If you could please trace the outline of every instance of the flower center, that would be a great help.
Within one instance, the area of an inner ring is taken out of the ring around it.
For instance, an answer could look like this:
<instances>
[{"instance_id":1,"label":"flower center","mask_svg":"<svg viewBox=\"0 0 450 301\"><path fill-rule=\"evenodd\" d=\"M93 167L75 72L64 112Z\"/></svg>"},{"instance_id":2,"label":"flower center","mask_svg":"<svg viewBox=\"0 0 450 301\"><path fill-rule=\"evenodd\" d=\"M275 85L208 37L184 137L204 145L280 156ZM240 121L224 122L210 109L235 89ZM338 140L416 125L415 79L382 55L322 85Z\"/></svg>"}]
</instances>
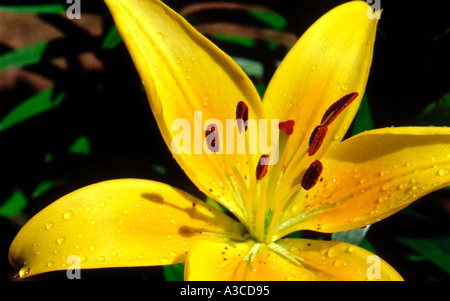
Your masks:
<instances>
[{"instance_id":1,"label":"flower center","mask_svg":"<svg viewBox=\"0 0 450 301\"><path fill-rule=\"evenodd\" d=\"M283 212L293 202L297 199L301 191L307 191L313 188L321 178L324 167L317 154L327 135L330 126L343 110L351 104L359 94L355 92L344 96L330 106L325 112L319 124L314 129L309 137L309 146L287 144L290 138L294 134L295 120L286 120L278 123L278 132L277 157L273 152L273 147L266 153L256 154L250 151L250 142L255 142L249 133L249 115L249 108L245 102L241 101L237 103L235 114L238 139L245 140L243 156L229 157L223 150L219 150L220 143L220 137L217 125L213 123L207 126L205 132L205 140L210 151L216 156L228 177L236 197L236 202L244 214L240 221L246 224L250 235L257 241L270 243L276 237L280 227L278 223ZM311 162L309 158L314 159L307 169L296 179L284 176L287 166L297 171L304 166L303 159ZM293 217L292 223L298 222L299 217ZM241 162L239 158L246 158L246 162ZM284 229L287 221L283 221ZM297 154L298 150L302 152Z\"/></svg>"}]
</instances>

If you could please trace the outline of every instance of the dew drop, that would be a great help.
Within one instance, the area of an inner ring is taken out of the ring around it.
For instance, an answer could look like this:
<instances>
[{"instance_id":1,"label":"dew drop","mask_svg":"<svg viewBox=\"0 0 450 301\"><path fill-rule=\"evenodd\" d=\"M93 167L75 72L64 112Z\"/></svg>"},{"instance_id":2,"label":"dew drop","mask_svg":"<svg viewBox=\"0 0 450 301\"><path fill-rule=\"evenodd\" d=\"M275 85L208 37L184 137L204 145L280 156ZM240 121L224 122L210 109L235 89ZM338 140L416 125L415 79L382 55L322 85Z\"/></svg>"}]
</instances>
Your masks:
<instances>
[{"instance_id":1,"label":"dew drop","mask_svg":"<svg viewBox=\"0 0 450 301\"><path fill-rule=\"evenodd\" d=\"M118 252L114 249L111 249L109 253L110 257L116 258L118 256Z\"/></svg>"},{"instance_id":2,"label":"dew drop","mask_svg":"<svg viewBox=\"0 0 450 301\"><path fill-rule=\"evenodd\" d=\"M176 59L176 63L179 64L181 64L182 60L182 58L181 57L177 57Z\"/></svg>"},{"instance_id":3,"label":"dew drop","mask_svg":"<svg viewBox=\"0 0 450 301\"><path fill-rule=\"evenodd\" d=\"M350 86L347 82L346 84L343 84L342 83L341 88L343 91L347 91L349 88Z\"/></svg>"},{"instance_id":4,"label":"dew drop","mask_svg":"<svg viewBox=\"0 0 450 301\"><path fill-rule=\"evenodd\" d=\"M339 249L338 245L332 247L328 250L327 254L329 258L333 258L337 256L339 253Z\"/></svg>"},{"instance_id":5,"label":"dew drop","mask_svg":"<svg viewBox=\"0 0 450 301\"><path fill-rule=\"evenodd\" d=\"M209 98L205 97L202 102L203 107L207 107L208 105L208 99Z\"/></svg>"},{"instance_id":6,"label":"dew drop","mask_svg":"<svg viewBox=\"0 0 450 301\"><path fill-rule=\"evenodd\" d=\"M52 222L48 222L45 224L45 228L48 230L51 230L53 227L53 223Z\"/></svg>"},{"instance_id":7,"label":"dew drop","mask_svg":"<svg viewBox=\"0 0 450 301\"><path fill-rule=\"evenodd\" d=\"M92 252L95 251L96 248L95 245L90 245L88 249L90 249L88 250Z\"/></svg>"},{"instance_id":8,"label":"dew drop","mask_svg":"<svg viewBox=\"0 0 450 301\"><path fill-rule=\"evenodd\" d=\"M73 212L71 211L67 211L63 213L63 219L67 221L73 218Z\"/></svg>"},{"instance_id":9,"label":"dew drop","mask_svg":"<svg viewBox=\"0 0 450 301\"><path fill-rule=\"evenodd\" d=\"M104 208L105 206L105 202L101 201L98 203L98 204L100 208Z\"/></svg>"},{"instance_id":10,"label":"dew drop","mask_svg":"<svg viewBox=\"0 0 450 301\"><path fill-rule=\"evenodd\" d=\"M65 238L63 237L61 237L57 239L56 242L59 246L60 245L64 244L65 240Z\"/></svg>"},{"instance_id":11,"label":"dew drop","mask_svg":"<svg viewBox=\"0 0 450 301\"><path fill-rule=\"evenodd\" d=\"M384 184L382 187L382 190L385 191L389 190L390 188L390 184L386 183L388 184Z\"/></svg>"},{"instance_id":12,"label":"dew drop","mask_svg":"<svg viewBox=\"0 0 450 301\"><path fill-rule=\"evenodd\" d=\"M105 261L105 257L102 256L98 256L97 258L97 262L101 262Z\"/></svg>"},{"instance_id":13,"label":"dew drop","mask_svg":"<svg viewBox=\"0 0 450 301\"><path fill-rule=\"evenodd\" d=\"M355 253L353 252L357 251L357 247L355 246L350 246L348 249L348 251L351 253Z\"/></svg>"},{"instance_id":14,"label":"dew drop","mask_svg":"<svg viewBox=\"0 0 450 301\"><path fill-rule=\"evenodd\" d=\"M47 263L47 267L51 267L54 266L54 262L51 261Z\"/></svg>"},{"instance_id":15,"label":"dew drop","mask_svg":"<svg viewBox=\"0 0 450 301\"><path fill-rule=\"evenodd\" d=\"M399 185L399 189L402 190L406 189L407 185L406 183L402 183L400 184Z\"/></svg>"},{"instance_id":16,"label":"dew drop","mask_svg":"<svg viewBox=\"0 0 450 301\"><path fill-rule=\"evenodd\" d=\"M382 196L378 198L378 202L381 203L387 200L387 197L386 196Z\"/></svg>"},{"instance_id":17,"label":"dew drop","mask_svg":"<svg viewBox=\"0 0 450 301\"><path fill-rule=\"evenodd\" d=\"M169 259L165 258L161 258L160 261L162 264L168 264L170 262Z\"/></svg>"},{"instance_id":18,"label":"dew drop","mask_svg":"<svg viewBox=\"0 0 450 301\"><path fill-rule=\"evenodd\" d=\"M22 278L26 276L30 273L31 270L30 267L26 266L23 266L19 271L19 277Z\"/></svg>"},{"instance_id":19,"label":"dew drop","mask_svg":"<svg viewBox=\"0 0 450 301\"><path fill-rule=\"evenodd\" d=\"M381 176L385 176L389 174L391 172L388 170L384 170L380 171L379 175Z\"/></svg>"},{"instance_id":20,"label":"dew drop","mask_svg":"<svg viewBox=\"0 0 450 301\"><path fill-rule=\"evenodd\" d=\"M441 176L445 176L449 174L449 169L445 168L444 169L440 169L438 172L438 175Z\"/></svg>"},{"instance_id":21,"label":"dew drop","mask_svg":"<svg viewBox=\"0 0 450 301\"><path fill-rule=\"evenodd\" d=\"M339 259L335 261L334 264L335 267L344 267L348 264L347 263L345 260L341 260Z\"/></svg>"},{"instance_id":22,"label":"dew drop","mask_svg":"<svg viewBox=\"0 0 450 301\"><path fill-rule=\"evenodd\" d=\"M163 42L165 39L165 35L161 32L157 32L156 35L156 39L161 42Z\"/></svg>"}]
</instances>

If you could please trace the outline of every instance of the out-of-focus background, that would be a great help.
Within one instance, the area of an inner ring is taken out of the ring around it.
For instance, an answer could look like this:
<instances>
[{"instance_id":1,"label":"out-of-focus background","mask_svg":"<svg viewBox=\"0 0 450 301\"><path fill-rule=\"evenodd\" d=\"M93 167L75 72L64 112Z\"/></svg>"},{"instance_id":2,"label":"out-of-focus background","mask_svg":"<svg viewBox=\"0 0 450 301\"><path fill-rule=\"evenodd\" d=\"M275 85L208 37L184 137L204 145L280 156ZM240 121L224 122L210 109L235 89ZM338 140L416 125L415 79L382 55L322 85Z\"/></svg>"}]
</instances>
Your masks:
<instances>
[{"instance_id":1,"label":"out-of-focus background","mask_svg":"<svg viewBox=\"0 0 450 301\"><path fill-rule=\"evenodd\" d=\"M178 166L163 141L149 107L142 85L123 43L118 35L108 10L102 1L84 0L75 1L23 0L1 0L0 7L0 269L2 280L12 280L14 272L7 261L9 245L21 226L32 216L56 199L78 188L107 179L131 177L158 180L203 197ZM383 13L378 26L373 64L362 108L348 135L372 128L413 125L450 126L450 23L444 1L396 1L380 0ZM300 35L320 16L343 1L318 0L236 1L217 1L167 0L166 2L235 59L253 80L259 91L263 92L277 65ZM380 256L400 272L406 280L450 280L450 190L444 189L427 196L397 214L370 227L360 244ZM126 279L139 280L162 279L173 280L182 278L182 265L169 268L143 268L82 271L82 279ZM64 271L37 276L37 279L65 279ZM70 19L72 13L77 13L76 3L80 3L80 19Z\"/></svg>"}]
</instances>

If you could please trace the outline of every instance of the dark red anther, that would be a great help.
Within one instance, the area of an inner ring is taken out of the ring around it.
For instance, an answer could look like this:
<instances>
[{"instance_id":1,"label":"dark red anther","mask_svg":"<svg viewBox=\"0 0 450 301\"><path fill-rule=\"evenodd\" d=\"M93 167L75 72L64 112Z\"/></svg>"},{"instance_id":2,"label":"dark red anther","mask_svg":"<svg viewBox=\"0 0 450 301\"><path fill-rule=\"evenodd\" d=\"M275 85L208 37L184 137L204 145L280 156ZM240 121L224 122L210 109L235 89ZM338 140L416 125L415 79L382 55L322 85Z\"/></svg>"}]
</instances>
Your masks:
<instances>
[{"instance_id":1,"label":"dark red anther","mask_svg":"<svg viewBox=\"0 0 450 301\"><path fill-rule=\"evenodd\" d=\"M309 190L315 186L315 185L318 181L323 170L323 166L321 162L317 160L315 160L308 168L303 176L302 180L301 185L305 190Z\"/></svg>"},{"instance_id":2,"label":"dark red anther","mask_svg":"<svg viewBox=\"0 0 450 301\"><path fill-rule=\"evenodd\" d=\"M238 105L237 103L236 114L236 119L238 122L238 129L240 134L242 131L242 126L245 125L245 131L247 130L248 126L247 127L248 115L249 111L248 107L243 101L239 101Z\"/></svg>"},{"instance_id":3,"label":"dark red anther","mask_svg":"<svg viewBox=\"0 0 450 301\"><path fill-rule=\"evenodd\" d=\"M214 124L212 124L208 126L206 131L205 132L205 136L207 145L210 151L214 152L218 152L219 150L219 139L217 131L217 126Z\"/></svg>"},{"instance_id":4,"label":"dark red anther","mask_svg":"<svg viewBox=\"0 0 450 301\"><path fill-rule=\"evenodd\" d=\"M315 154L319 149L322 144L327 133L328 127L325 125L318 125L314 130L311 135L309 142L309 150L308 155L311 156Z\"/></svg>"},{"instance_id":5,"label":"dark red anther","mask_svg":"<svg viewBox=\"0 0 450 301\"><path fill-rule=\"evenodd\" d=\"M284 131L287 135L291 135L293 132L295 124L295 121L293 120L286 120L288 121L280 122L279 125L279 129Z\"/></svg>"},{"instance_id":6,"label":"dark red anther","mask_svg":"<svg viewBox=\"0 0 450 301\"><path fill-rule=\"evenodd\" d=\"M357 92L353 92L344 96L330 106L323 116L321 123L323 125L329 126L345 108L349 105L356 99L359 94Z\"/></svg>"},{"instance_id":7,"label":"dark red anther","mask_svg":"<svg viewBox=\"0 0 450 301\"><path fill-rule=\"evenodd\" d=\"M256 178L257 180L261 180L266 174L268 170L268 166L270 158L270 156L266 154L261 156L256 169Z\"/></svg>"}]
</instances>

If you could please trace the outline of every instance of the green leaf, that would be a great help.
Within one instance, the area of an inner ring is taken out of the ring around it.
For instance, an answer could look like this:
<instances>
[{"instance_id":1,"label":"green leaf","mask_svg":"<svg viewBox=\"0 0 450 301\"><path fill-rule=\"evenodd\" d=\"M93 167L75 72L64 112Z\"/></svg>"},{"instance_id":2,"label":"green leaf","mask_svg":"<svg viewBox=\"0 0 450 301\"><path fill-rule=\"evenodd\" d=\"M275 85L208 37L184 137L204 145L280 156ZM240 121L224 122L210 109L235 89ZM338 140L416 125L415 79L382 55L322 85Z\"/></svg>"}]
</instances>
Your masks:
<instances>
[{"instance_id":1,"label":"green leaf","mask_svg":"<svg viewBox=\"0 0 450 301\"><path fill-rule=\"evenodd\" d=\"M8 217L16 215L21 213L22 211L26 206L28 202L26 197L22 191L20 190L15 190L12 194L0 207L0 216Z\"/></svg>"},{"instance_id":2,"label":"green leaf","mask_svg":"<svg viewBox=\"0 0 450 301\"><path fill-rule=\"evenodd\" d=\"M378 254L377 253L375 249L372 245L367 238L368 237L364 237L360 243L359 242L359 246L365 249L365 250L369 251L374 254Z\"/></svg>"},{"instance_id":3,"label":"green leaf","mask_svg":"<svg viewBox=\"0 0 450 301\"><path fill-rule=\"evenodd\" d=\"M183 281L184 279L184 263L179 263L181 264L178 264L163 266L163 271L166 281Z\"/></svg>"},{"instance_id":4,"label":"green leaf","mask_svg":"<svg viewBox=\"0 0 450 301\"><path fill-rule=\"evenodd\" d=\"M232 43L241 46L249 48L253 48L257 45L254 39L247 37L234 35L228 34L216 33L211 36L215 39L222 42Z\"/></svg>"},{"instance_id":5,"label":"green leaf","mask_svg":"<svg viewBox=\"0 0 450 301\"><path fill-rule=\"evenodd\" d=\"M20 104L16 107L0 121L0 132L25 120L35 116L58 106L65 97L66 93L62 92L53 99L53 88L50 88L39 93L27 99Z\"/></svg>"},{"instance_id":6,"label":"green leaf","mask_svg":"<svg viewBox=\"0 0 450 301\"><path fill-rule=\"evenodd\" d=\"M64 5L60 4L39 4L37 5L18 5L12 6L6 5L0 5L0 12L22 13L39 14L58 14L66 12L66 9Z\"/></svg>"},{"instance_id":7,"label":"green leaf","mask_svg":"<svg viewBox=\"0 0 450 301\"><path fill-rule=\"evenodd\" d=\"M51 181L43 181L38 185L32 194L32 198L36 198L40 196L52 188L55 184L55 182Z\"/></svg>"},{"instance_id":8,"label":"green leaf","mask_svg":"<svg viewBox=\"0 0 450 301\"><path fill-rule=\"evenodd\" d=\"M447 237L439 237L424 239L405 238L399 237L397 239L399 242L407 246L430 261L450 274L450 237L446 236Z\"/></svg>"},{"instance_id":9,"label":"green leaf","mask_svg":"<svg viewBox=\"0 0 450 301\"><path fill-rule=\"evenodd\" d=\"M272 11L267 10L263 10L251 9L247 11L250 15L259 20L267 24L271 27L279 30L283 29L287 26L287 22L285 18L282 16Z\"/></svg>"},{"instance_id":10,"label":"green leaf","mask_svg":"<svg viewBox=\"0 0 450 301\"><path fill-rule=\"evenodd\" d=\"M449 119L450 121L450 93L446 94L440 99L428 105L416 119L414 123L417 125L427 126L431 125L438 126L449 126L450 124Z\"/></svg>"},{"instance_id":11,"label":"green leaf","mask_svg":"<svg viewBox=\"0 0 450 301\"><path fill-rule=\"evenodd\" d=\"M245 58L239 57L232 57L235 62L242 68L247 75L259 78L262 78L264 73L264 68L261 62Z\"/></svg>"},{"instance_id":12,"label":"green leaf","mask_svg":"<svg viewBox=\"0 0 450 301\"><path fill-rule=\"evenodd\" d=\"M357 114L355 118L352 134L353 135L355 135L365 131L370 130L374 128L374 124L370 110L369 101L367 95L365 94L361 102L360 107Z\"/></svg>"},{"instance_id":13,"label":"green leaf","mask_svg":"<svg viewBox=\"0 0 450 301\"><path fill-rule=\"evenodd\" d=\"M118 31L116 26L113 25L112 27L107 34L101 46L102 49L112 49L114 48L122 42L122 39Z\"/></svg>"},{"instance_id":14,"label":"green leaf","mask_svg":"<svg viewBox=\"0 0 450 301\"><path fill-rule=\"evenodd\" d=\"M226 213L227 211L228 210L213 199L208 196L206 196L206 198L205 202L212 207L222 212Z\"/></svg>"},{"instance_id":15,"label":"green leaf","mask_svg":"<svg viewBox=\"0 0 450 301\"><path fill-rule=\"evenodd\" d=\"M32 65L40 62L45 51L48 45L48 42L41 42L18 49L9 52L0 56L0 70L5 70L10 68L21 67Z\"/></svg>"},{"instance_id":16,"label":"green leaf","mask_svg":"<svg viewBox=\"0 0 450 301\"><path fill-rule=\"evenodd\" d=\"M155 164L150 167L152 171L158 174L163 175L167 175L168 173L167 168L163 167L165 166Z\"/></svg>"},{"instance_id":17,"label":"green leaf","mask_svg":"<svg viewBox=\"0 0 450 301\"><path fill-rule=\"evenodd\" d=\"M90 144L88 138L85 136L81 136L77 138L77 139L69 148L69 152L76 154L85 155L89 154L90 152Z\"/></svg>"}]
</instances>

